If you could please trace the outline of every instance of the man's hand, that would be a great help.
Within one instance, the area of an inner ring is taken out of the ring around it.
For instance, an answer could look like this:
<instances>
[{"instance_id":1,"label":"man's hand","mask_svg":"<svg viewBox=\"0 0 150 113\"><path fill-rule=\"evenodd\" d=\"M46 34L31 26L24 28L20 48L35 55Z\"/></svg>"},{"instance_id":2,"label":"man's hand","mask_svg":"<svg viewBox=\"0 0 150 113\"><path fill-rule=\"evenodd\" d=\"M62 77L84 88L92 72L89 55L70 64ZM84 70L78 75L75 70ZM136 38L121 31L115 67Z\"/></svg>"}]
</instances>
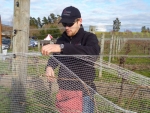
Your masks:
<instances>
[{"instance_id":1,"label":"man's hand","mask_svg":"<svg viewBox=\"0 0 150 113\"><path fill-rule=\"evenodd\" d=\"M53 81L55 76L54 77L54 72L52 68L53 67L47 67L46 70L46 74L48 81Z\"/></svg>"},{"instance_id":2,"label":"man's hand","mask_svg":"<svg viewBox=\"0 0 150 113\"><path fill-rule=\"evenodd\" d=\"M44 46L43 46L41 50L41 53L44 55L49 55L50 53L54 53L61 52L61 49L59 44L49 44Z\"/></svg>"}]
</instances>

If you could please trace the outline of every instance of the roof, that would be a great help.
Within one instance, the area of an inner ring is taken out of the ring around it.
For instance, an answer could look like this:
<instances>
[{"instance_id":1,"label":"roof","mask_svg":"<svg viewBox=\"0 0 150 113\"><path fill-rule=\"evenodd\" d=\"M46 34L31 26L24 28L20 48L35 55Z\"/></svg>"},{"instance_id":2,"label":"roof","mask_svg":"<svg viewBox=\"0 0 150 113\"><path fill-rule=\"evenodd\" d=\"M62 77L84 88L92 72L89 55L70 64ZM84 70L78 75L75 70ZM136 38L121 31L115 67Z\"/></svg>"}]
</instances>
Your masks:
<instances>
[{"instance_id":1,"label":"roof","mask_svg":"<svg viewBox=\"0 0 150 113\"><path fill-rule=\"evenodd\" d=\"M46 38L43 39L45 40L51 40L53 38L49 33Z\"/></svg>"}]
</instances>

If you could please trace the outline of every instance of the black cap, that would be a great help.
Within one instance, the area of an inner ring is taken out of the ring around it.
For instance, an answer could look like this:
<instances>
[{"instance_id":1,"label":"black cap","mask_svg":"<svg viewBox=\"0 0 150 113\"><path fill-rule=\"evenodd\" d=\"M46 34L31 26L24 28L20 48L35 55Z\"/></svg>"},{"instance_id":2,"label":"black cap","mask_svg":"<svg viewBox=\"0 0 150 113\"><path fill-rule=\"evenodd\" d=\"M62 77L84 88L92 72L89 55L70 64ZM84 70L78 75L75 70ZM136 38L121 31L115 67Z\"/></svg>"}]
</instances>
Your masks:
<instances>
[{"instance_id":1,"label":"black cap","mask_svg":"<svg viewBox=\"0 0 150 113\"><path fill-rule=\"evenodd\" d=\"M74 19L81 18L81 16L80 11L76 8L72 6L68 7L66 7L62 12L61 17L61 21L60 19L59 23L72 23L76 20Z\"/></svg>"}]
</instances>

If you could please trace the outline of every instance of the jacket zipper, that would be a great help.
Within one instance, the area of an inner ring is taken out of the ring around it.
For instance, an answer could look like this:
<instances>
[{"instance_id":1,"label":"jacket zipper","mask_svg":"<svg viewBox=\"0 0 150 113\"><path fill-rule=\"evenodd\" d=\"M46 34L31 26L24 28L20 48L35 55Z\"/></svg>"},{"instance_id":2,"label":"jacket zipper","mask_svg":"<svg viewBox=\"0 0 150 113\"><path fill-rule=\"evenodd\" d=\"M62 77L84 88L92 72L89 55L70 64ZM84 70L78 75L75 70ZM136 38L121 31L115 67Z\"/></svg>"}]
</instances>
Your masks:
<instances>
[{"instance_id":1,"label":"jacket zipper","mask_svg":"<svg viewBox=\"0 0 150 113\"><path fill-rule=\"evenodd\" d=\"M70 43L71 45L72 36L70 39Z\"/></svg>"}]
</instances>

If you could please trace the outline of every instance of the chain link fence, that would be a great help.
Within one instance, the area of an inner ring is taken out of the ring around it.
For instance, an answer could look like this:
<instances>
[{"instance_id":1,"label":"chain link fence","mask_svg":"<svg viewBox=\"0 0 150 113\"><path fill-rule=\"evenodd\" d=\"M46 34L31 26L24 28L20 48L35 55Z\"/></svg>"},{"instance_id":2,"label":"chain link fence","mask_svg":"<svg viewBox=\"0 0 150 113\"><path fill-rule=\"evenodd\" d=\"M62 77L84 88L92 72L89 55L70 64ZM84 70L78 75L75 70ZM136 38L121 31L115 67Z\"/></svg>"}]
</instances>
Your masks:
<instances>
[{"instance_id":1,"label":"chain link fence","mask_svg":"<svg viewBox=\"0 0 150 113\"><path fill-rule=\"evenodd\" d=\"M0 111L4 113L34 113L32 112L41 113L78 113L82 113L83 105L84 107L83 97L88 96L90 97L94 104L94 106L87 106L94 108L95 113L132 113L136 112L141 113L149 113L150 109L150 78L141 75L117 65L103 60L101 60L101 56L61 56L57 55L53 56L43 56L37 53L31 53L21 54L16 54L0 55ZM51 65L53 67L55 76L48 79L46 76L46 67L50 65L47 61L51 62ZM92 88L92 86L89 81L93 79L96 85L96 89ZM69 92L63 89L72 90ZM71 92L75 90L77 92ZM94 77L92 76L97 75ZM78 103L78 105L75 104Z\"/></svg>"}]
</instances>

